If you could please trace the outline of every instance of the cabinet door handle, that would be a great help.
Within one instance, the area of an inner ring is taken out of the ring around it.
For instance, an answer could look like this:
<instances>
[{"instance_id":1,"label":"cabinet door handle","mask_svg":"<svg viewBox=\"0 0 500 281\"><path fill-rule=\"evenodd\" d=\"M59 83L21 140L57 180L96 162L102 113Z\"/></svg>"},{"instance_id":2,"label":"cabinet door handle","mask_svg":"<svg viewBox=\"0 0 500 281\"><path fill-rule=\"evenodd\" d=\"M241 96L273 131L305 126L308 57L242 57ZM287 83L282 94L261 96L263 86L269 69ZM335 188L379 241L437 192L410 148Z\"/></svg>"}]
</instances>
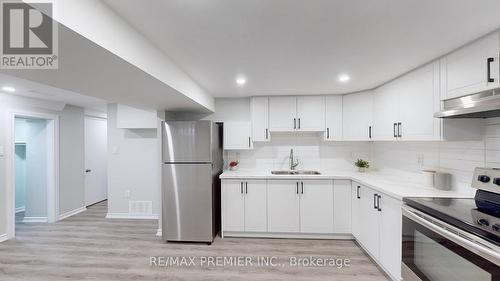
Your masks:
<instances>
[{"instance_id":1,"label":"cabinet door handle","mask_svg":"<svg viewBox=\"0 0 500 281\"><path fill-rule=\"evenodd\" d=\"M378 195L379 194L374 194L373 199L374 209L378 209L377 203Z\"/></svg>"},{"instance_id":2,"label":"cabinet door handle","mask_svg":"<svg viewBox=\"0 0 500 281\"><path fill-rule=\"evenodd\" d=\"M301 184L301 194L304 194L304 185L302 181Z\"/></svg>"},{"instance_id":3,"label":"cabinet door handle","mask_svg":"<svg viewBox=\"0 0 500 281\"><path fill-rule=\"evenodd\" d=\"M251 137L248 137L248 147L251 148Z\"/></svg>"},{"instance_id":4,"label":"cabinet door handle","mask_svg":"<svg viewBox=\"0 0 500 281\"><path fill-rule=\"evenodd\" d=\"M402 136L402 124L400 121L398 124L398 137L401 138Z\"/></svg>"},{"instance_id":5,"label":"cabinet door handle","mask_svg":"<svg viewBox=\"0 0 500 281\"><path fill-rule=\"evenodd\" d=\"M296 118L292 119L294 120L294 129L296 129Z\"/></svg>"},{"instance_id":6,"label":"cabinet door handle","mask_svg":"<svg viewBox=\"0 0 500 281\"><path fill-rule=\"evenodd\" d=\"M243 182L240 182L241 192L242 195L243 193Z\"/></svg>"},{"instance_id":7,"label":"cabinet door handle","mask_svg":"<svg viewBox=\"0 0 500 281\"><path fill-rule=\"evenodd\" d=\"M330 132L329 134L330 131L328 127L327 130L327 139L330 139Z\"/></svg>"},{"instance_id":8,"label":"cabinet door handle","mask_svg":"<svg viewBox=\"0 0 500 281\"><path fill-rule=\"evenodd\" d=\"M398 136L396 131L397 123L394 123L393 126L393 137L396 138L398 137L396 136Z\"/></svg>"},{"instance_id":9,"label":"cabinet door handle","mask_svg":"<svg viewBox=\"0 0 500 281\"><path fill-rule=\"evenodd\" d=\"M372 126L369 126L369 139L373 138L372 137Z\"/></svg>"},{"instance_id":10,"label":"cabinet door handle","mask_svg":"<svg viewBox=\"0 0 500 281\"><path fill-rule=\"evenodd\" d=\"M269 139L268 130L266 127L265 132L266 139Z\"/></svg>"},{"instance_id":11,"label":"cabinet door handle","mask_svg":"<svg viewBox=\"0 0 500 281\"><path fill-rule=\"evenodd\" d=\"M495 81L494 78L491 78L491 64L494 60L494 58L492 57L488 58L487 59L487 82L491 83Z\"/></svg>"},{"instance_id":12,"label":"cabinet door handle","mask_svg":"<svg viewBox=\"0 0 500 281\"><path fill-rule=\"evenodd\" d=\"M245 193L248 194L248 182L245 182Z\"/></svg>"},{"instance_id":13,"label":"cabinet door handle","mask_svg":"<svg viewBox=\"0 0 500 281\"><path fill-rule=\"evenodd\" d=\"M380 203L381 195L377 195L377 207L378 211L382 211L381 206L380 208Z\"/></svg>"},{"instance_id":14,"label":"cabinet door handle","mask_svg":"<svg viewBox=\"0 0 500 281\"><path fill-rule=\"evenodd\" d=\"M299 194L299 182L296 182L296 194Z\"/></svg>"},{"instance_id":15,"label":"cabinet door handle","mask_svg":"<svg viewBox=\"0 0 500 281\"><path fill-rule=\"evenodd\" d=\"M298 118L298 129L301 129L301 120L302 119Z\"/></svg>"},{"instance_id":16,"label":"cabinet door handle","mask_svg":"<svg viewBox=\"0 0 500 281\"><path fill-rule=\"evenodd\" d=\"M358 200L359 199L361 198L360 195L360 186L357 186L356 195Z\"/></svg>"}]
</instances>

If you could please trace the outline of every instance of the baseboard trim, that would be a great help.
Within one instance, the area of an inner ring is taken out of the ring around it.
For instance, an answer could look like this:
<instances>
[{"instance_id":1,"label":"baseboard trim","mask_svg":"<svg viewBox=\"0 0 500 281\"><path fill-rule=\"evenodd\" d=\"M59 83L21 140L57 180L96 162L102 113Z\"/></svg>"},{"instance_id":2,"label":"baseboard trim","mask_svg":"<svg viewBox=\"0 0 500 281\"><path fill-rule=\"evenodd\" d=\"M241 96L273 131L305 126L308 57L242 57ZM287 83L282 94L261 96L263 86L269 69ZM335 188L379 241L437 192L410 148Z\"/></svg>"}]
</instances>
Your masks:
<instances>
[{"instance_id":1,"label":"baseboard trim","mask_svg":"<svg viewBox=\"0 0 500 281\"><path fill-rule=\"evenodd\" d=\"M157 220L159 219L159 215L155 214L151 215L136 215L128 213L107 213L106 218L111 219L153 219Z\"/></svg>"},{"instance_id":2,"label":"baseboard trim","mask_svg":"<svg viewBox=\"0 0 500 281\"><path fill-rule=\"evenodd\" d=\"M84 206L71 211L69 211L60 215L58 220L62 220L77 214L83 212L87 210L88 209Z\"/></svg>"},{"instance_id":3,"label":"baseboard trim","mask_svg":"<svg viewBox=\"0 0 500 281\"><path fill-rule=\"evenodd\" d=\"M46 223L48 222L48 218L46 217L24 217L23 219L23 223Z\"/></svg>"},{"instance_id":4,"label":"baseboard trim","mask_svg":"<svg viewBox=\"0 0 500 281\"><path fill-rule=\"evenodd\" d=\"M23 207L19 207L15 209L15 212L16 214L20 212L24 212L25 210L25 206L21 206Z\"/></svg>"},{"instance_id":5,"label":"baseboard trim","mask_svg":"<svg viewBox=\"0 0 500 281\"><path fill-rule=\"evenodd\" d=\"M290 239L315 239L336 240L354 240L353 234L320 234L298 233L278 233L256 232L233 232L225 231L222 233L223 237L232 237L255 238L276 238L281 239L285 238Z\"/></svg>"},{"instance_id":6,"label":"baseboard trim","mask_svg":"<svg viewBox=\"0 0 500 281\"><path fill-rule=\"evenodd\" d=\"M0 243L5 241L8 240L8 235L7 234L3 234L1 235L0 236Z\"/></svg>"},{"instance_id":7,"label":"baseboard trim","mask_svg":"<svg viewBox=\"0 0 500 281\"><path fill-rule=\"evenodd\" d=\"M160 227L157 231L156 236L161 237L162 235L162 230Z\"/></svg>"}]
</instances>

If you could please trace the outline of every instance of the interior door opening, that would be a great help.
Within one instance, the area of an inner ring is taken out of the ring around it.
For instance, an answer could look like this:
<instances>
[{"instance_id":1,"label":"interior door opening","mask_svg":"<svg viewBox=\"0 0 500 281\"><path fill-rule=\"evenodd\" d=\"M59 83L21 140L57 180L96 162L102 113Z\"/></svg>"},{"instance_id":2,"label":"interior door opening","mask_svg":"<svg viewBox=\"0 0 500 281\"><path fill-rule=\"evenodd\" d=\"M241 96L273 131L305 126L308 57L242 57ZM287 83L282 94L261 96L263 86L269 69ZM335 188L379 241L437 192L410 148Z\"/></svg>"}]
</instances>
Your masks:
<instances>
[{"instance_id":1,"label":"interior door opening","mask_svg":"<svg viewBox=\"0 0 500 281\"><path fill-rule=\"evenodd\" d=\"M85 205L88 206L107 200L107 119L101 118L86 116L85 119L85 186Z\"/></svg>"}]
</instances>

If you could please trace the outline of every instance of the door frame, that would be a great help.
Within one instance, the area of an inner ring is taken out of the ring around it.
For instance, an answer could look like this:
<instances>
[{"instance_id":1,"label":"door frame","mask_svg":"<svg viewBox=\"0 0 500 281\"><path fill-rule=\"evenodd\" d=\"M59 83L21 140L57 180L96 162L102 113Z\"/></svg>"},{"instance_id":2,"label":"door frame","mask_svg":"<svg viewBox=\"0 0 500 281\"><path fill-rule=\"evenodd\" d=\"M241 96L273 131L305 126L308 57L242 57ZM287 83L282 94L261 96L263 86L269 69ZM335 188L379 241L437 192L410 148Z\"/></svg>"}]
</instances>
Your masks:
<instances>
[{"instance_id":1,"label":"door frame","mask_svg":"<svg viewBox=\"0 0 500 281\"><path fill-rule=\"evenodd\" d=\"M19 117L43 119L47 121L47 212L47 218L49 223L56 222L59 214L59 116L55 114L51 114L37 111L19 110L7 111L6 126L6 166L7 170L6 177L6 199L7 215L6 226L7 234L7 239L15 238L15 118Z\"/></svg>"}]
</instances>

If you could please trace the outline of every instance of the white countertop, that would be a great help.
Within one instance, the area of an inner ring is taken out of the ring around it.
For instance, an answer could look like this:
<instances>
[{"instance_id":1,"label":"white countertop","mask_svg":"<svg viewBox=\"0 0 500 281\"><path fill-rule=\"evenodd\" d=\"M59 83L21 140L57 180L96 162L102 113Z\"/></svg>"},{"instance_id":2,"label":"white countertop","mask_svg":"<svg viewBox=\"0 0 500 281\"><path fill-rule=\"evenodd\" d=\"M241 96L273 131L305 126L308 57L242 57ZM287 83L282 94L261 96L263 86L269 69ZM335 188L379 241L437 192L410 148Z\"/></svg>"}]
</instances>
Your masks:
<instances>
[{"instance_id":1,"label":"white countertop","mask_svg":"<svg viewBox=\"0 0 500 281\"><path fill-rule=\"evenodd\" d=\"M223 179L320 179L343 180L352 180L373 189L400 200L406 197L442 197L465 198L473 198L475 190L471 189L470 193L460 193L456 191L444 191L432 188L427 188L418 183L395 176L371 172L364 173L344 171L319 171L321 175L274 175L269 171L247 170L239 170L235 171L224 171L219 178Z\"/></svg>"}]
</instances>

